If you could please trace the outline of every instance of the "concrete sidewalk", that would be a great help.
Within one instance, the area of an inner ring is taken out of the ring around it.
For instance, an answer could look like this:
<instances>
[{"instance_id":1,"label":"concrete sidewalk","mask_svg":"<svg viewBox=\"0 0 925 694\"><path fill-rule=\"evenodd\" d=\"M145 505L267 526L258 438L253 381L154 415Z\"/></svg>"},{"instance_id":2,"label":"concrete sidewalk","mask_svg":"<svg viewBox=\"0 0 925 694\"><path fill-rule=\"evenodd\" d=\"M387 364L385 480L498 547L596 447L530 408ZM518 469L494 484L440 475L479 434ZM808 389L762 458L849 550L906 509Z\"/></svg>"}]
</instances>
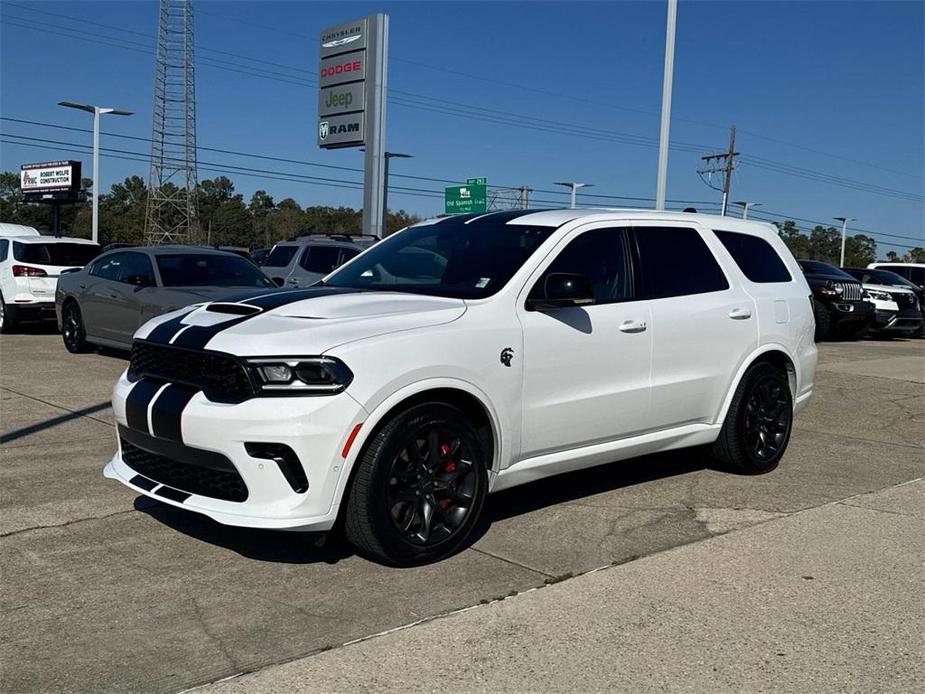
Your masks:
<instances>
[{"instance_id":1,"label":"concrete sidewalk","mask_svg":"<svg viewBox=\"0 0 925 694\"><path fill-rule=\"evenodd\" d=\"M925 569L925 482L919 480L814 508L504 599L212 685L196 690L214 693L321 691L488 691L852 692L908 692L925 690Z\"/></svg>"}]
</instances>

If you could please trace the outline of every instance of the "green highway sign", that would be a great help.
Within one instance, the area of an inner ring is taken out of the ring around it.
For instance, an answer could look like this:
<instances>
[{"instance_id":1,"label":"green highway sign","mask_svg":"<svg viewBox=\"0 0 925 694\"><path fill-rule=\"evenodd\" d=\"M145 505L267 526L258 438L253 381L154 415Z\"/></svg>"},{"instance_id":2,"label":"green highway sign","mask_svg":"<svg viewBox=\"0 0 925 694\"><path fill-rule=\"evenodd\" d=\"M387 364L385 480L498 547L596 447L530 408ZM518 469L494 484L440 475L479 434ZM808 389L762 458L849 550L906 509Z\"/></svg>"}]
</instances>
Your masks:
<instances>
[{"instance_id":1,"label":"green highway sign","mask_svg":"<svg viewBox=\"0 0 925 694\"><path fill-rule=\"evenodd\" d=\"M464 186L449 187L445 189L445 213L450 214L473 213L483 213L487 211L487 185L483 184L468 184ZM483 181L486 179L478 179Z\"/></svg>"},{"instance_id":2,"label":"green highway sign","mask_svg":"<svg viewBox=\"0 0 925 694\"><path fill-rule=\"evenodd\" d=\"M478 185L483 185L481 186L487 185L487 177L478 177L476 178L470 178L466 180L467 185L473 186Z\"/></svg>"}]
</instances>

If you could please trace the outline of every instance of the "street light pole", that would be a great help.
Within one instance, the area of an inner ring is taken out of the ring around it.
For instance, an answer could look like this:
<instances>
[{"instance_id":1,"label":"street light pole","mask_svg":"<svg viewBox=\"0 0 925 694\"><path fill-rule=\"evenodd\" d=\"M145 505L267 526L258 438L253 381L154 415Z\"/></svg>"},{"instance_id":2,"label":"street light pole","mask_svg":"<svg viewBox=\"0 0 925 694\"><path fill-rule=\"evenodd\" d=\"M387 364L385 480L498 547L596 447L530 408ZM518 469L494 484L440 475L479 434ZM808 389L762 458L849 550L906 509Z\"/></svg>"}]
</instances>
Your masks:
<instances>
[{"instance_id":1,"label":"street light pole","mask_svg":"<svg viewBox=\"0 0 925 694\"><path fill-rule=\"evenodd\" d=\"M388 198L390 158L413 158L413 155L402 153L384 151L383 182L383 199L382 203L383 207L381 226L381 232L383 239L387 234L387 225L388 207L387 200ZM361 148L360 152L365 152L365 148Z\"/></svg>"},{"instance_id":2,"label":"street light pole","mask_svg":"<svg viewBox=\"0 0 925 694\"><path fill-rule=\"evenodd\" d=\"M845 261L845 253L846 239L847 223L850 221L856 221L856 218L838 217L833 217L834 220L842 222L842 235L841 242L840 263L840 267L844 267Z\"/></svg>"},{"instance_id":3,"label":"street light pole","mask_svg":"<svg viewBox=\"0 0 925 694\"><path fill-rule=\"evenodd\" d=\"M743 207L743 212L742 219L745 220L748 218L748 211L750 207L754 207L761 206L762 203L756 203L748 201L737 201L732 204Z\"/></svg>"},{"instance_id":4,"label":"street light pole","mask_svg":"<svg viewBox=\"0 0 925 694\"><path fill-rule=\"evenodd\" d=\"M570 209L576 209L576 199L577 189L587 187L593 187L593 184L576 182L559 181L554 183L555 185L559 185L567 187L571 189L571 194Z\"/></svg>"},{"instance_id":5,"label":"street light pole","mask_svg":"<svg viewBox=\"0 0 925 694\"><path fill-rule=\"evenodd\" d=\"M677 6L677 0L668 0L668 11L666 31L665 61L664 66L661 120L658 161L656 203L656 210L665 210L669 137L672 91L675 33Z\"/></svg>"},{"instance_id":6,"label":"street light pole","mask_svg":"<svg viewBox=\"0 0 925 694\"><path fill-rule=\"evenodd\" d=\"M92 207L92 241L98 244L98 218L99 186L99 119L101 114L108 114L128 116L134 112L105 107L101 107L85 104L80 104L72 102L62 101L59 105L88 112L93 114L93 184Z\"/></svg>"}]
</instances>

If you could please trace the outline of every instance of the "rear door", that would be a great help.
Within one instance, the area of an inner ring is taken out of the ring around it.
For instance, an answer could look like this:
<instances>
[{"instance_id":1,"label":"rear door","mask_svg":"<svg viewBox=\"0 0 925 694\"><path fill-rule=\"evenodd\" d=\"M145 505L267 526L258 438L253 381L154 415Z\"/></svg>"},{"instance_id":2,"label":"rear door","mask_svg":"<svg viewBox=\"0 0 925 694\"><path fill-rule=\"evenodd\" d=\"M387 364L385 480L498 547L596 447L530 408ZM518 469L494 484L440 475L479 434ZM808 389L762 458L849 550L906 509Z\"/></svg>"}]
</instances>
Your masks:
<instances>
[{"instance_id":1,"label":"rear door","mask_svg":"<svg viewBox=\"0 0 925 694\"><path fill-rule=\"evenodd\" d=\"M737 280L733 272L724 271L714 256L702 230L692 224L676 225L654 223L635 225L634 230L644 296L651 302L652 348L652 381L651 422L654 428L664 429L690 424L714 422L736 371L742 362L757 346L758 333L755 302ZM719 245L713 237L712 244Z\"/></svg>"}]
</instances>

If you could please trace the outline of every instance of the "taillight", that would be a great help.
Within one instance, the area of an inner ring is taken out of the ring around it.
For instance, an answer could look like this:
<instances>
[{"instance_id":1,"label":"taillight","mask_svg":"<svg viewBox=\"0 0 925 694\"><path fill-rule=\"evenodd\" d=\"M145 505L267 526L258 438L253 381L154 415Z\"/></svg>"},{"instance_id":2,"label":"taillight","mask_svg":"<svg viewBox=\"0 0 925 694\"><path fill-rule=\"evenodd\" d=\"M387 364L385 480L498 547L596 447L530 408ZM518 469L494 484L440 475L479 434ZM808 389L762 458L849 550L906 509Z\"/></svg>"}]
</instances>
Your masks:
<instances>
[{"instance_id":1,"label":"taillight","mask_svg":"<svg viewBox=\"0 0 925 694\"><path fill-rule=\"evenodd\" d=\"M13 265L12 270L14 277L46 277L47 273L42 269L33 267L17 265Z\"/></svg>"}]
</instances>

